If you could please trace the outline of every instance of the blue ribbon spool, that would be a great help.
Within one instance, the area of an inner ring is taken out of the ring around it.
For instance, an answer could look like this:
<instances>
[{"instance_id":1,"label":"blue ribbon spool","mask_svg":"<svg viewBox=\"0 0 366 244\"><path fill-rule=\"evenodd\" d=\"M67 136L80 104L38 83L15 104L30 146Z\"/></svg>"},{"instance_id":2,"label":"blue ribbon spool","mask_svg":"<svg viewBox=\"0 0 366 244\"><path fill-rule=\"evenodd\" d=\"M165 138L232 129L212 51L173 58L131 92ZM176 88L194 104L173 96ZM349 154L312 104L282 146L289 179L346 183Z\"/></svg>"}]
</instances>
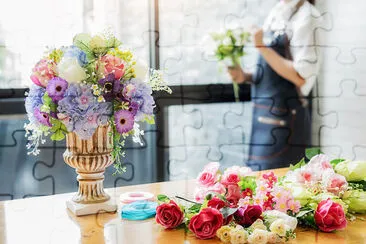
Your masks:
<instances>
[{"instance_id":1,"label":"blue ribbon spool","mask_svg":"<svg viewBox=\"0 0 366 244\"><path fill-rule=\"evenodd\" d=\"M146 201L138 201L122 206L121 216L123 219L134 220L144 220L155 216L156 212L156 209L158 205L156 202Z\"/></svg>"}]
</instances>

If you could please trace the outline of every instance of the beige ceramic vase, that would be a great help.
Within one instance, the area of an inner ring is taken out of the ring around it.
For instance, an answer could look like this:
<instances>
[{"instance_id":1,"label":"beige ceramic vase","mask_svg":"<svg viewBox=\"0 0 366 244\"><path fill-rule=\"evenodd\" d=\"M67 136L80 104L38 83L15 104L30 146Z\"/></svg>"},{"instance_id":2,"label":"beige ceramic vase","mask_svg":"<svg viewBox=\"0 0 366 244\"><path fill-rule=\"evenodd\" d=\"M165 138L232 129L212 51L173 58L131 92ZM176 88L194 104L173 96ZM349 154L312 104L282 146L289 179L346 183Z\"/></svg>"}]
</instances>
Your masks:
<instances>
[{"instance_id":1,"label":"beige ceramic vase","mask_svg":"<svg viewBox=\"0 0 366 244\"><path fill-rule=\"evenodd\" d=\"M66 164L76 169L77 175L78 173L77 179L79 183L78 193L71 200L67 202L67 206L72 212L78 216L81 215L93 214L101 212L111 212L116 211L116 206L105 191L103 185L105 169L113 163L112 157L111 153L113 149L112 130L110 125L98 127L92 137L87 140L80 139L76 133L72 132L67 134L66 139L67 148L63 155Z\"/></svg>"}]
</instances>

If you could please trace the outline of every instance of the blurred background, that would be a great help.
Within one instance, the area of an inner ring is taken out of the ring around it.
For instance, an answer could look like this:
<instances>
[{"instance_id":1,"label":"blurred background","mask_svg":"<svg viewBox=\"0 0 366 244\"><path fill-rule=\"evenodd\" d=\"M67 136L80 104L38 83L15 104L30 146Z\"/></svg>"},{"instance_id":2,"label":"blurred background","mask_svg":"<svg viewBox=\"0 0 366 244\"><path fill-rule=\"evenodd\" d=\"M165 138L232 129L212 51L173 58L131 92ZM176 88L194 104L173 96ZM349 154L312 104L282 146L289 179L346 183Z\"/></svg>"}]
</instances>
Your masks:
<instances>
[{"instance_id":1,"label":"blurred background","mask_svg":"<svg viewBox=\"0 0 366 244\"><path fill-rule=\"evenodd\" d=\"M157 95L156 125L145 127L144 146L127 142L125 164L128 171L122 175L112 176L114 170L111 166L106 174L105 187L111 187L160 181L194 178L205 164L211 161L218 161L225 167L237 164L245 164L248 154L251 125L251 115L250 87L243 86L240 94L241 102L234 102L231 82L223 67L210 55L210 33L252 24L261 25L266 15L278 0L136 0L132 1L122 0L0 0L0 200L11 199L76 191L77 184L75 171L63 162L62 155L66 143L55 143L48 141L41 149L41 154L37 157L27 155L25 133L23 126L26 121L24 105L24 93L31 83L29 78L32 67L42 55L46 46L55 47L71 44L74 35L81 32L95 33L110 28L122 42L140 57L148 61L151 67L160 68L173 91L172 95ZM366 61L366 33L362 32L366 24L364 17L366 2L361 0L344 1L338 0L316 0L316 6L324 19L314 31L314 36L318 41L317 50L323 54L322 66L312 93L312 146L319 147L332 157L342 157L352 159L366 159L366 139L364 135L366 128L366 72L364 68ZM248 54L242 61L246 69L254 69L257 54L255 48L249 47L245 50Z\"/></svg>"}]
</instances>

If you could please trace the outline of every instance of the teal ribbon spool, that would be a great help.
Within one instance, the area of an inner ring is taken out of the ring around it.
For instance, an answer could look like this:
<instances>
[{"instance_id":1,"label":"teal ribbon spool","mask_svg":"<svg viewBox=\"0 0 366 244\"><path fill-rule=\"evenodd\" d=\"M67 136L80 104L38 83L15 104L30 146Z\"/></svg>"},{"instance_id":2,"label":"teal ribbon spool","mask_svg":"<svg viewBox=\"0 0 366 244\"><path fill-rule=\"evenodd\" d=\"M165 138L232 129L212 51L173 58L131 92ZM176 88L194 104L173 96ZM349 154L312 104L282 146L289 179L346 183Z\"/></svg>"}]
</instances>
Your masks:
<instances>
[{"instance_id":1,"label":"teal ribbon spool","mask_svg":"<svg viewBox=\"0 0 366 244\"><path fill-rule=\"evenodd\" d=\"M156 209L158 205L156 202L146 201L138 201L122 206L121 216L123 219L132 220L144 220L155 216L156 212Z\"/></svg>"}]
</instances>

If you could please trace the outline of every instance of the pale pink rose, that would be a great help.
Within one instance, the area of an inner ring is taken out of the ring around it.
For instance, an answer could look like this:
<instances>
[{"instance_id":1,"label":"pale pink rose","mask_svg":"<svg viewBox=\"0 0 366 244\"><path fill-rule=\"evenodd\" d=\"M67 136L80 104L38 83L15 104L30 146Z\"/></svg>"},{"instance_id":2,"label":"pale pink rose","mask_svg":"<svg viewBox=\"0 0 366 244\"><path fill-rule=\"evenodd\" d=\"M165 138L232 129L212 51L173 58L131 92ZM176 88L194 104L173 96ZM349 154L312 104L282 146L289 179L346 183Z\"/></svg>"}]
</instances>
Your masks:
<instances>
[{"instance_id":1,"label":"pale pink rose","mask_svg":"<svg viewBox=\"0 0 366 244\"><path fill-rule=\"evenodd\" d=\"M226 186L231 185L235 185L240 181L239 170L240 172L240 167L238 166L233 166L225 170L224 174L222 176L221 183Z\"/></svg>"},{"instance_id":2,"label":"pale pink rose","mask_svg":"<svg viewBox=\"0 0 366 244\"><path fill-rule=\"evenodd\" d=\"M252 172L251 168L247 167L240 167L239 172L239 176L242 177L248 176L252 175L253 172Z\"/></svg>"},{"instance_id":3,"label":"pale pink rose","mask_svg":"<svg viewBox=\"0 0 366 244\"><path fill-rule=\"evenodd\" d=\"M124 65L123 61L119 58L112 55L106 54L101 59L102 63L104 63L104 74L107 75L113 73L116 79L120 79L124 74L125 72Z\"/></svg>"},{"instance_id":4,"label":"pale pink rose","mask_svg":"<svg viewBox=\"0 0 366 244\"><path fill-rule=\"evenodd\" d=\"M341 175L335 173L331 171L327 171L329 172L324 173L322 182L327 191L334 194L338 196L340 193L346 191L348 187L348 183L345 177Z\"/></svg>"},{"instance_id":5,"label":"pale pink rose","mask_svg":"<svg viewBox=\"0 0 366 244\"><path fill-rule=\"evenodd\" d=\"M199 185L201 186L208 187L213 185L218 181L220 176L218 173L219 165L220 167L219 163L215 162L211 162L205 166L202 172L198 175L197 180Z\"/></svg>"},{"instance_id":6,"label":"pale pink rose","mask_svg":"<svg viewBox=\"0 0 366 244\"><path fill-rule=\"evenodd\" d=\"M206 165L205 166L203 170L203 171L208 172L210 172L214 174L217 174L218 170L220 166L221 165L217 162L211 162Z\"/></svg>"},{"instance_id":7,"label":"pale pink rose","mask_svg":"<svg viewBox=\"0 0 366 244\"><path fill-rule=\"evenodd\" d=\"M298 171L297 170L296 177L296 181L302 183L307 183L316 182L320 180L321 180L321 175L316 171L307 168L303 168Z\"/></svg>"},{"instance_id":8,"label":"pale pink rose","mask_svg":"<svg viewBox=\"0 0 366 244\"><path fill-rule=\"evenodd\" d=\"M37 85L39 86L46 87L48 83L49 79L50 80L56 76L55 72L56 68L56 65L52 60L42 59L35 66L32 70L31 80Z\"/></svg>"},{"instance_id":9,"label":"pale pink rose","mask_svg":"<svg viewBox=\"0 0 366 244\"><path fill-rule=\"evenodd\" d=\"M332 167L330 163L330 160L328 156L323 154L318 154L320 155L317 155L312 158L311 159L307 165L307 167L309 167L313 169L314 170L321 170L332 169Z\"/></svg>"},{"instance_id":10,"label":"pale pink rose","mask_svg":"<svg viewBox=\"0 0 366 244\"><path fill-rule=\"evenodd\" d=\"M198 202L202 203L207 195L210 193L219 194L223 195L226 191L225 187L220 183L217 183L209 187L196 187L195 192L195 200Z\"/></svg>"}]
</instances>

